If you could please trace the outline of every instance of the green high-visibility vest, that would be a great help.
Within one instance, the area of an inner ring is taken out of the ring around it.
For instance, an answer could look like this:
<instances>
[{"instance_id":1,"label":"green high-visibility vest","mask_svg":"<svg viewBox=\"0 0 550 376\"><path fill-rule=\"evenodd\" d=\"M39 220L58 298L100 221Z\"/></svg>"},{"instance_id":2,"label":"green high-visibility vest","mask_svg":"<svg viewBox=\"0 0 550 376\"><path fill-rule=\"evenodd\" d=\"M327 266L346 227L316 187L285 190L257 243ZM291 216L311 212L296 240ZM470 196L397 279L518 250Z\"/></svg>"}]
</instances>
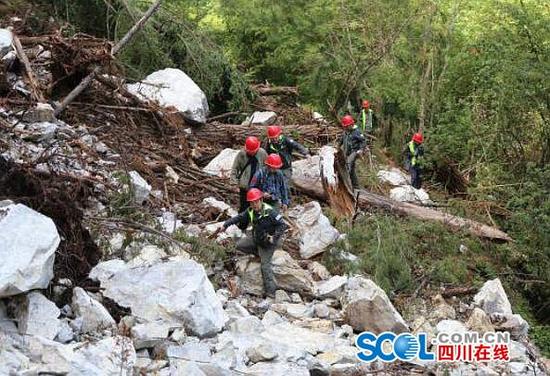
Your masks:
<instances>
[{"instance_id":1,"label":"green high-visibility vest","mask_svg":"<svg viewBox=\"0 0 550 376\"><path fill-rule=\"evenodd\" d=\"M264 203L263 204L260 214L260 218L262 218L268 215L267 211L270 210L274 209L273 208L271 205ZM254 211L250 206L248 209L248 213L250 221L250 223L253 227L254 218Z\"/></svg>"},{"instance_id":2,"label":"green high-visibility vest","mask_svg":"<svg viewBox=\"0 0 550 376\"><path fill-rule=\"evenodd\" d=\"M414 141L410 141L409 144L409 150L411 154L411 166L415 166L417 161L415 154L416 150L415 144Z\"/></svg>"},{"instance_id":3,"label":"green high-visibility vest","mask_svg":"<svg viewBox=\"0 0 550 376\"><path fill-rule=\"evenodd\" d=\"M363 109L361 111L361 129L364 134L365 132L366 131L371 132L372 130L372 117L373 112L370 108L368 111L368 116L367 114L367 110Z\"/></svg>"}]
</instances>

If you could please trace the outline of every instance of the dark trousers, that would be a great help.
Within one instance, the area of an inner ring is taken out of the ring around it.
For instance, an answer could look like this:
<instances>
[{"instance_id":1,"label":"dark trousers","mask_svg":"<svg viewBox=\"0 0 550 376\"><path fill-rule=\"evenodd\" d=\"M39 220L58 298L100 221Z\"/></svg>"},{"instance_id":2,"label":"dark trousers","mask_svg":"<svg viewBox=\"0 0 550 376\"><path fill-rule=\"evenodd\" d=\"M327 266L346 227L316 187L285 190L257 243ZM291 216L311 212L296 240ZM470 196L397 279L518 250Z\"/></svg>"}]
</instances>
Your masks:
<instances>
[{"instance_id":1,"label":"dark trousers","mask_svg":"<svg viewBox=\"0 0 550 376\"><path fill-rule=\"evenodd\" d=\"M356 165L357 154L358 153L354 152L347 157L347 164L348 170L353 188L357 188L359 187L358 182L358 177L357 177L355 169Z\"/></svg>"},{"instance_id":2,"label":"dark trousers","mask_svg":"<svg viewBox=\"0 0 550 376\"><path fill-rule=\"evenodd\" d=\"M420 189L422 184L421 177L421 171L420 167L416 166L411 166L409 170L410 170L411 180L411 185L416 189Z\"/></svg>"},{"instance_id":3,"label":"dark trousers","mask_svg":"<svg viewBox=\"0 0 550 376\"><path fill-rule=\"evenodd\" d=\"M280 240L277 244L267 247L261 247L257 245L253 238L249 236L245 236L236 243L236 249L248 254L258 255L260 257L262 278L263 280L264 292L270 295L274 294L277 288L274 276L271 262L275 250L280 244Z\"/></svg>"},{"instance_id":4,"label":"dark trousers","mask_svg":"<svg viewBox=\"0 0 550 376\"><path fill-rule=\"evenodd\" d=\"M247 189L240 188L239 193L240 204L239 213L241 213L246 210L249 206L249 204L246 198L247 194Z\"/></svg>"}]
</instances>

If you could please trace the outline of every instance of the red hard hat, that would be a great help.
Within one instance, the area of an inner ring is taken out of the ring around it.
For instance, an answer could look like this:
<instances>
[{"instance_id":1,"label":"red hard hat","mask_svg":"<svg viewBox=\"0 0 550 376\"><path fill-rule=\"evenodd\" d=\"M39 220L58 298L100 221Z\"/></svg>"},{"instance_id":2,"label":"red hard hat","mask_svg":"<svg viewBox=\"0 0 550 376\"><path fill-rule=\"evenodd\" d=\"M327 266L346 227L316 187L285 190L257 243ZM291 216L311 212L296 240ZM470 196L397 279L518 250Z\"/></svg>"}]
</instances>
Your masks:
<instances>
[{"instance_id":1,"label":"red hard hat","mask_svg":"<svg viewBox=\"0 0 550 376\"><path fill-rule=\"evenodd\" d=\"M272 126L268 126L267 131L268 138L276 138L280 136L282 132L282 128L279 126L274 125Z\"/></svg>"},{"instance_id":2,"label":"red hard hat","mask_svg":"<svg viewBox=\"0 0 550 376\"><path fill-rule=\"evenodd\" d=\"M367 100L363 100L362 105L363 108L368 109L370 105L369 101Z\"/></svg>"},{"instance_id":3,"label":"red hard hat","mask_svg":"<svg viewBox=\"0 0 550 376\"><path fill-rule=\"evenodd\" d=\"M248 154L253 155L257 152L260 147L260 142L258 138L253 136L250 136L246 138L245 143L245 150Z\"/></svg>"},{"instance_id":4,"label":"red hard hat","mask_svg":"<svg viewBox=\"0 0 550 376\"><path fill-rule=\"evenodd\" d=\"M423 135L420 133L415 133L412 138L413 141L420 144L423 142Z\"/></svg>"},{"instance_id":5,"label":"red hard hat","mask_svg":"<svg viewBox=\"0 0 550 376\"><path fill-rule=\"evenodd\" d=\"M247 200L247 202L251 202L256 201L262 198L263 196L263 192L260 190L256 188L250 188L252 189L248 190L246 198Z\"/></svg>"},{"instance_id":6,"label":"red hard hat","mask_svg":"<svg viewBox=\"0 0 550 376\"><path fill-rule=\"evenodd\" d=\"M273 168L278 169L282 167L283 163L281 157L277 154L273 153L268 156L265 162L266 165Z\"/></svg>"},{"instance_id":7,"label":"red hard hat","mask_svg":"<svg viewBox=\"0 0 550 376\"><path fill-rule=\"evenodd\" d=\"M345 128L346 128L354 124L355 124L355 122L354 118L350 115L345 115L341 120L341 125Z\"/></svg>"}]
</instances>

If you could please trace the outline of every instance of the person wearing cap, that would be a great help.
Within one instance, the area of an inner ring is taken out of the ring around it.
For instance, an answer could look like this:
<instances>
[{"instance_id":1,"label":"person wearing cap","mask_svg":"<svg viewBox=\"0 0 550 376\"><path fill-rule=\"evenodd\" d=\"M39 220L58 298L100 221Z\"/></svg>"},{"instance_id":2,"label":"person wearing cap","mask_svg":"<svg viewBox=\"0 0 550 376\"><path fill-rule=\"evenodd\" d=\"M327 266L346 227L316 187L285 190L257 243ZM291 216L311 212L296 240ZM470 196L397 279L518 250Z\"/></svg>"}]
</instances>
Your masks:
<instances>
[{"instance_id":1,"label":"person wearing cap","mask_svg":"<svg viewBox=\"0 0 550 376\"><path fill-rule=\"evenodd\" d=\"M238 152L233 162L230 178L232 183L238 185L239 189L240 205L239 212L243 212L249 205L246 199L247 192L251 180L254 175L264 164L267 157L267 154L264 149L260 147L260 142L258 138L251 136L246 138L244 148Z\"/></svg>"},{"instance_id":2,"label":"person wearing cap","mask_svg":"<svg viewBox=\"0 0 550 376\"><path fill-rule=\"evenodd\" d=\"M287 209L290 202L290 196L289 187L286 179L281 171L283 164L281 157L277 154L269 154L265 162L265 167L259 169L253 177L250 184L250 188L259 188L264 194L264 198L267 203L279 210L281 207L284 212Z\"/></svg>"},{"instance_id":3,"label":"person wearing cap","mask_svg":"<svg viewBox=\"0 0 550 376\"><path fill-rule=\"evenodd\" d=\"M292 177L292 153L296 151L304 156L309 156L310 154L309 150L299 143L283 134L281 126L276 125L268 126L267 131L267 138L262 145L268 154L278 154L281 158L283 163L281 170L289 185Z\"/></svg>"},{"instance_id":4,"label":"person wearing cap","mask_svg":"<svg viewBox=\"0 0 550 376\"><path fill-rule=\"evenodd\" d=\"M354 118L350 115L345 115L341 120L341 124L344 129L344 132L339 142L339 146L344 154L346 158L348 170L353 188L358 188L358 180L355 169L356 159L362 152L366 145L366 141L364 136L355 124Z\"/></svg>"},{"instance_id":5,"label":"person wearing cap","mask_svg":"<svg viewBox=\"0 0 550 376\"><path fill-rule=\"evenodd\" d=\"M421 168L419 162L420 157L424 156L424 149L422 145L423 141L423 135L420 133L415 133L412 138L410 142L408 142L404 150L405 160L405 165L406 169L410 172L411 178L411 185L416 189L420 189L422 184L421 175Z\"/></svg>"},{"instance_id":6,"label":"person wearing cap","mask_svg":"<svg viewBox=\"0 0 550 376\"><path fill-rule=\"evenodd\" d=\"M277 288L273 273L271 261L275 250L281 246L282 241L282 237L287 227L280 213L273 207L263 201L263 192L256 188L251 188L247 193L246 198L250 205L247 209L236 216L225 221L223 225L224 230L232 225L236 225L244 232L250 225L252 228L251 234L243 237L236 244L236 249L248 254L258 255L260 258L263 283L265 295L273 298Z\"/></svg>"}]
</instances>

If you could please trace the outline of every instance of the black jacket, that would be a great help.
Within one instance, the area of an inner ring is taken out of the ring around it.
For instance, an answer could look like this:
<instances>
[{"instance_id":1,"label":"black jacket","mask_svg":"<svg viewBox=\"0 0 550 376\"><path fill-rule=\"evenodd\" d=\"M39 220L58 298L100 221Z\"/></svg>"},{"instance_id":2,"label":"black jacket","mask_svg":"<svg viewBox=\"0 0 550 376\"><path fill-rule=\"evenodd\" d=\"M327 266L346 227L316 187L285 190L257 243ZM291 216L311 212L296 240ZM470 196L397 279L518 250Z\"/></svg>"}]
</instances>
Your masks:
<instances>
[{"instance_id":1,"label":"black jacket","mask_svg":"<svg viewBox=\"0 0 550 376\"><path fill-rule=\"evenodd\" d=\"M276 244L287 228L287 226L284 222L281 214L269 205L263 202L263 206L260 212L256 212L250 207L236 216L224 222L225 229L231 225L236 225L244 232L251 224L253 237L257 245L266 247ZM272 236L273 237L272 241L269 241L268 236Z\"/></svg>"},{"instance_id":2,"label":"black jacket","mask_svg":"<svg viewBox=\"0 0 550 376\"><path fill-rule=\"evenodd\" d=\"M339 144L343 151L346 157L353 153L358 151L362 149L366 146L366 140L357 126L354 127L345 131L340 139Z\"/></svg>"},{"instance_id":3,"label":"black jacket","mask_svg":"<svg viewBox=\"0 0 550 376\"><path fill-rule=\"evenodd\" d=\"M292 164L292 154L294 150L298 151L301 155L306 155L310 152L302 145L291 138L281 135L277 143L275 143L268 139L265 140L263 146L268 155L273 153L278 154L281 156L283 163L282 170L286 169L291 168Z\"/></svg>"}]
</instances>

